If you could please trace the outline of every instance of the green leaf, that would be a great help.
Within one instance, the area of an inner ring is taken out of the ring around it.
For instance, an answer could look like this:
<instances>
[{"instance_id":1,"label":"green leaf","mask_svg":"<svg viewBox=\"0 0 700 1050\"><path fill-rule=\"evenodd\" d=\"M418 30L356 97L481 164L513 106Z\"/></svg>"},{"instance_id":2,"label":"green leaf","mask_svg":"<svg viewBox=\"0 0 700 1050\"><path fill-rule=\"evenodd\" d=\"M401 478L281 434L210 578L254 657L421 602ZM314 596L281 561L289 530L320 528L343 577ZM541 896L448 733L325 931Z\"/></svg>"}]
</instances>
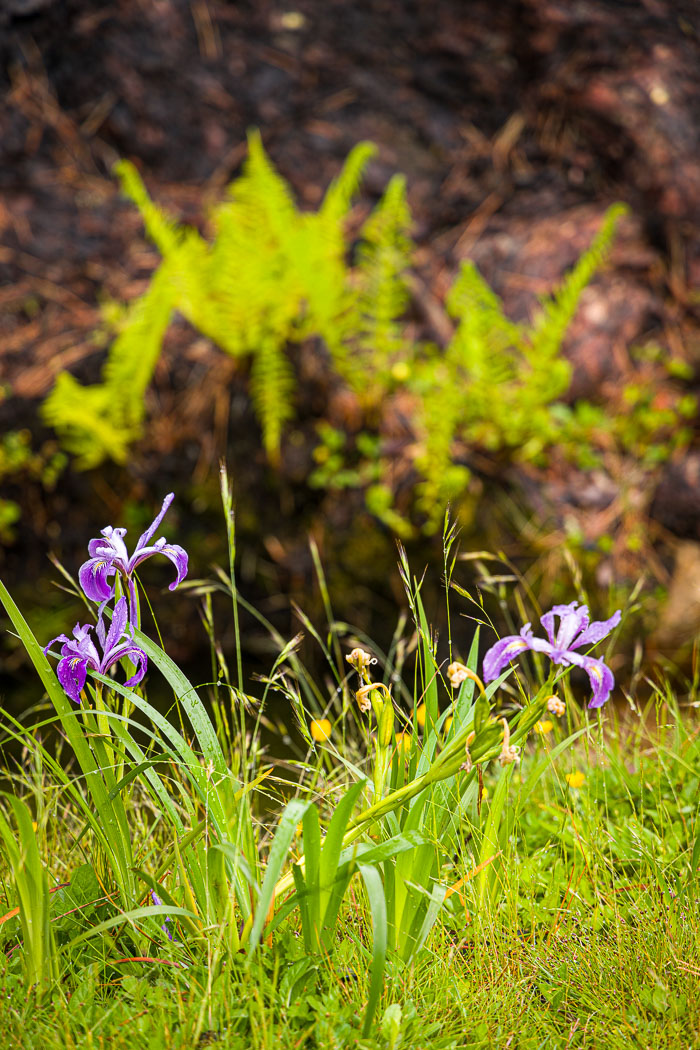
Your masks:
<instances>
[{"instance_id":1,"label":"green leaf","mask_svg":"<svg viewBox=\"0 0 700 1050\"><path fill-rule=\"evenodd\" d=\"M360 864L359 870L364 882L369 902L373 935L372 958L370 967L368 999L363 1022L363 1037L367 1038L381 996L388 943L388 930L386 904L383 885L379 872L373 866Z\"/></svg>"},{"instance_id":2,"label":"green leaf","mask_svg":"<svg viewBox=\"0 0 700 1050\"><path fill-rule=\"evenodd\" d=\"M256 908L248 943L247 953L249 959L258 945L267 916L274 898L275 889L298 824L302 819L311 803L293 799L287 805L280 819L268 856L265 875Z\"/></svg>"}]
</instances>

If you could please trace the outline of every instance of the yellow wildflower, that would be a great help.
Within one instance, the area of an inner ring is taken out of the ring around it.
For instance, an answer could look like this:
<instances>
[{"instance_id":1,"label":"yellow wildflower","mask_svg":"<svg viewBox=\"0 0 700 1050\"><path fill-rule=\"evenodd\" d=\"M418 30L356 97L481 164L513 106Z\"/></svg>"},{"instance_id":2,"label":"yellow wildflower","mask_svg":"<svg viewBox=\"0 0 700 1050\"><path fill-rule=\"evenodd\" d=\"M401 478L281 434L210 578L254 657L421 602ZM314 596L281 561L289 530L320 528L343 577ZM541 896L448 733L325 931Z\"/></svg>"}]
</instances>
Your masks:
<instances>
[{"instance_id":1,"label":"yellow wildflower","mask_svg":"<svg viewBox=\"0 0 700 1050\"><path fill-rule=\"evenodd\" d=\"M453 716L449 715L446 719L444 723L444 731L446 735L449 731L453 721Z\"/></svg>"},{"instance_id":2,"label":"yellow wildflower","mask_svg":"<svg viewBox=\"0 0 700 1050\"><path fill-rule=\"evenodd\" d=\"M539 733L545 735L551 733L554 727L551 720L539 720L535 726L535 730Z\"/></svg>"},{"instance_id":3,"label":"yellow wildflower","mask_svg":"<svg viewBox=\"0 0 700 1050\"><path fill-rule=\"evenodd\" d=\"M410 377L410 369L408 364L404 361L398 361L392 366L391 373L393 378L398 382L404 382Z\"/></svg>"},{"instance_id":4,"label":"yellow wildflower","mask_svg":"<svg viewBox=\"0 0 700 1050\"><path fill-rule=\"evenodd\" d=\"M311 735L314 741L321 743L325 742L330 739L332 727L329 719L311 720L310 727Z\"/></svg>"},{"instance_id":5,"label":"yellow wildflower","mask_svg":"<svg viewBox=\"0 0 700 1050\"><path fill-rule=\"evenodd\" d=\"M570 787L576 789L581 787L584 783L586 778L583 772L577 770L572 773L567 774L565 779Z\"/></svg>"},{"instance_id":6,"label":"yellow wildflower","mask_svg":"<svg viewBox=\"0 0 700 1050\"><path fill-rule=\"evenodd\" d=\"M422 728L425 724L426 718L426 707L425 703L421 703L415 710L415 720L417 725Z\"/></svg>"}]
</instances>

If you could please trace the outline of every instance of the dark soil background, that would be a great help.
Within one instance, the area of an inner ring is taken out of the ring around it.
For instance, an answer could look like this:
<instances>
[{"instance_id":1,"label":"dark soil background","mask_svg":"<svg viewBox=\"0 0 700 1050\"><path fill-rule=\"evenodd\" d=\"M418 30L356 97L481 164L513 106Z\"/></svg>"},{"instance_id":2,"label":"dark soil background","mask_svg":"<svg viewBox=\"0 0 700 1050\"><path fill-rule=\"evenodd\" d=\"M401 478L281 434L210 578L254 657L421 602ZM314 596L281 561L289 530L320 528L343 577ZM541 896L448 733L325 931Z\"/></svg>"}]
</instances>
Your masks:
<instances>
[{"instance_id":1,"label":"dark soil background","mask_svg":"<svg viewBox=\"0 0 700 1050\"><path fill-rule=\"evenodd\" d=\"M572 393L616 406L621 387L640 372L629 348L653 341L695 368L699 357L700 211L700 14L696 0L300 0L290 3L189 0L0 0L0 362L2 431L29 428L36 449L51 448L52 434L40 428L36 411L61 369L69 368L82 382L97 380L105 351L96 335L101 298L131 299L143 290L157 261L133 208L120 197L109 170L120 156L136 161L153 196L190 222L202 224L207 200L216 199L243 162L247 128L260 127L265 147L302 202L313 208L355 142L371 138L379 147L357 208L367 210L395 171L406 173L418 247L412 311L424 335L441 340L441 301L462 259L472 257L518 320L588 246L607 205L619 199L630 205L609 265L587 291L566 347L576 368ZM241 587L286 632L298 630L289 597L318 617L320 606L306 537L315 535L328 569L336 612L386 641L400 596L393 538L363 510L361 497L315 494L306 486L316 420L322 413L342 424L350 406L315 373L313 353L300 355L300 409L278 474L265 464L240 367L180 321L172 325L149 399L149 427L126 470L110 465L84 475L66 471L52 492L27 475L4 478L2 496L20 502L24 517L2 553L2 576L46 631L65 628L65 608L50 587L49 549L75 573L90 539L103 524L127 522L138 536L140 504L155 510L171 487L179 493L168 534L190 548L195 577L225 558L217 494L218 460L227 456L238 502ZM527 565L540 558L540 579L556 574L567 521L574 517L585 538L623 525L630 513L643 522L648 539L643 564L653 584L672 590L656 635L671 648L700 622L700 450L693 449L651 478L635 478L631 464L611 458L606 471L586 474L554 461L544 470L515 471L499 461L475 463L483 504L463 545L499 544ZM158 607L172 656L195 663L204 659L192 599L171 595ZM598 570L600 583L633 578L641 566L622 553ZM439 587L440 544L425 540L410 551L417 572L431 560ZM535 514L529 551L515 534ZM10 651L4 665L11 677L19 673L20 656ZM246 623L246 644L255 651L260 636Z\"/></svg>"}]
</instances>

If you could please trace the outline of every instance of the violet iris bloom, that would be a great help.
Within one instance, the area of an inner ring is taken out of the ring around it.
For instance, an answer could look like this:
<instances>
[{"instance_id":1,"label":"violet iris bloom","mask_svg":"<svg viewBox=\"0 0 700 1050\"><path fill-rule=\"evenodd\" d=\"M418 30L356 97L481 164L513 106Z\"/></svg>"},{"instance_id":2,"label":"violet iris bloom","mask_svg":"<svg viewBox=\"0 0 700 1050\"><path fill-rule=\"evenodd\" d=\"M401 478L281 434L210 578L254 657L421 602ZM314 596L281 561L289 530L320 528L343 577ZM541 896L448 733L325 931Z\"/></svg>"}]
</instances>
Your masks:
<instances>
[{"instance_id":1,"label":"violet iris bloom","mask_svg":"<svg viewBox=\"0 0 700 1050\"><path fill-rule=\"evenodd\" d=\"M80 584L89 599L102 603L109 601L115 594L115 580L108 577L115 577L117 572L122 573L129 594L131 624L138 625L138 611L133 573L141 562L155 554L163 554L175 564L177 574L175 581L168 587L173 591L188 573L188 556L184 549L176 544L168 544L163 537L150 544L151 538L159 526L174 498L174 494L170 493L165 497L159 514L139 539L133 554L129 556L124 540L127 529L108 526L101 531L103 538L90 540L88 547L90 558L79 569Z\"/></svg>"},{"instance_id":2,"label":"violet iris bloom","mask_svg":"<svg viewBox=\"0 0 700 1050\"><path fill-rule=\"evenodd\" d=\"M58 678L68 697L80 704L80 694L85 685L88 667L104 675L113 665L123 658L129 658L137 667L136 673L124 684L130 687L139 683L144 676L147 666L147 655L133 641L133 627L128 623L126 598L122 597L116 604L109 631L106 631L101 615L96 626L77 624L73 630L73 640L62 634L53 639L44 649L44 654L58 641L62 642L61 657L57 667ZM91 637L92 629L96 630L98 641L102 651L102 656Z\"/></svg>"},{"instance_id":3,"label":"violet iris bloom","mask_svg":"<svg viewBox=\"0 0 700 1050\"><path fill-rule=\"evenodd\" d=\"M526 650L545 653L555 664L563 666L575 665L585 669L594 692L588 708L600 708L608 699L614 684L613 674L603 660L580 654L575 651L583 646L590 646L605 638L620 621L622 613L618 610L609 620L590 623L588 608L574 601L568 605L558 605L542 616L540 622L547 632L548 640L534 636L529 622L523 626L519 635L505 637L499 641L485 654L483 662L484 682L489 682L497 678L507 664ZM559 617L559 627L555 635L554 617Z\"/></svg>"}]
</instances>

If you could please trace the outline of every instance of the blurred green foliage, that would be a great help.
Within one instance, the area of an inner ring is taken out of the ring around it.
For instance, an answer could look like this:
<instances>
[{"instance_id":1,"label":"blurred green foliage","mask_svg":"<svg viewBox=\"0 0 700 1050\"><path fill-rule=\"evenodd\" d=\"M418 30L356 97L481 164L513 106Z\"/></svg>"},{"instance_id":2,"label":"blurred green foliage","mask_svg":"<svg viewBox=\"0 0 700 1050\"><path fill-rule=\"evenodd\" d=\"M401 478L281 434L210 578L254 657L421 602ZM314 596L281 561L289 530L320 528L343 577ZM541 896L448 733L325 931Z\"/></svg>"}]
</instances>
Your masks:
<instances>
[{"instance_id":1,"label":"blurred green foliage","mask_svg":"<svg viewBox=\"0 0 700 1050\"><path fill-rule=\"evenodd\" d=\"M245 170L211 212L212 242L178 223L150 199L134 166L124 161L116 167L125 193L132 199L163 259L144 295L124 310L110 306L118 334L108 353L101 384L85 387L64 371L42 409L81 468L94 467L107 457L124 463L144 424L146 395L174 310L231 356L250 359L250 394L269 461L278 466L285 426L295 417L296 377L288 349L312 340L326 349L328 385L343 384L353 393L361 423L345 433L332 417L321 422L310 485L332 489L359 488L365 492L368 508L402 536L410 533L414 512L429 533L440 526L446 501L458 500L469 489L469 455L475 450L523 461L543 462L553 446L583 470L594 468L611 445L651 469L689 439L683 421L695 413L695 399L681 396L660 399L648 379L625 388L618 412L583 401L566 404L572 369L561 347L583 292L608 255L624 205L610 207L592 244L525 324L509 320L500 300L471 262L464 262L445 303L452 335L443 347L415 340L406 324L413 254L404 178L395 175L358 232L353 251L347 235L353 200L375 147L366 142L355 147L315 213L298 210L289 187L270 163L257 134L252 134ZM395 506L396 452L386 440L386 420L396 413L397 399L409 436L411 505ZM683 378L683 363L673 360L667 366L671 378Z\"/></svg>"},{"instance_id":2,"label":"blurred green foliage","mask_svg":"<svg viewBox=\"0 0 700 1050\"><path fill-rule=\"evenodd\" d=\"M55 441L45 441L37 451L32 447L32 435L28 429L9 431L0 437L0 481L10 480L18 483L27 478L40 482L44 489L52 490L69 461L67 455L58 449ZM2 498L0 502L0 541L10 543L15 539L14 527L22 514L20 506L15 500Z\"/></svg>"}]
</instances>

